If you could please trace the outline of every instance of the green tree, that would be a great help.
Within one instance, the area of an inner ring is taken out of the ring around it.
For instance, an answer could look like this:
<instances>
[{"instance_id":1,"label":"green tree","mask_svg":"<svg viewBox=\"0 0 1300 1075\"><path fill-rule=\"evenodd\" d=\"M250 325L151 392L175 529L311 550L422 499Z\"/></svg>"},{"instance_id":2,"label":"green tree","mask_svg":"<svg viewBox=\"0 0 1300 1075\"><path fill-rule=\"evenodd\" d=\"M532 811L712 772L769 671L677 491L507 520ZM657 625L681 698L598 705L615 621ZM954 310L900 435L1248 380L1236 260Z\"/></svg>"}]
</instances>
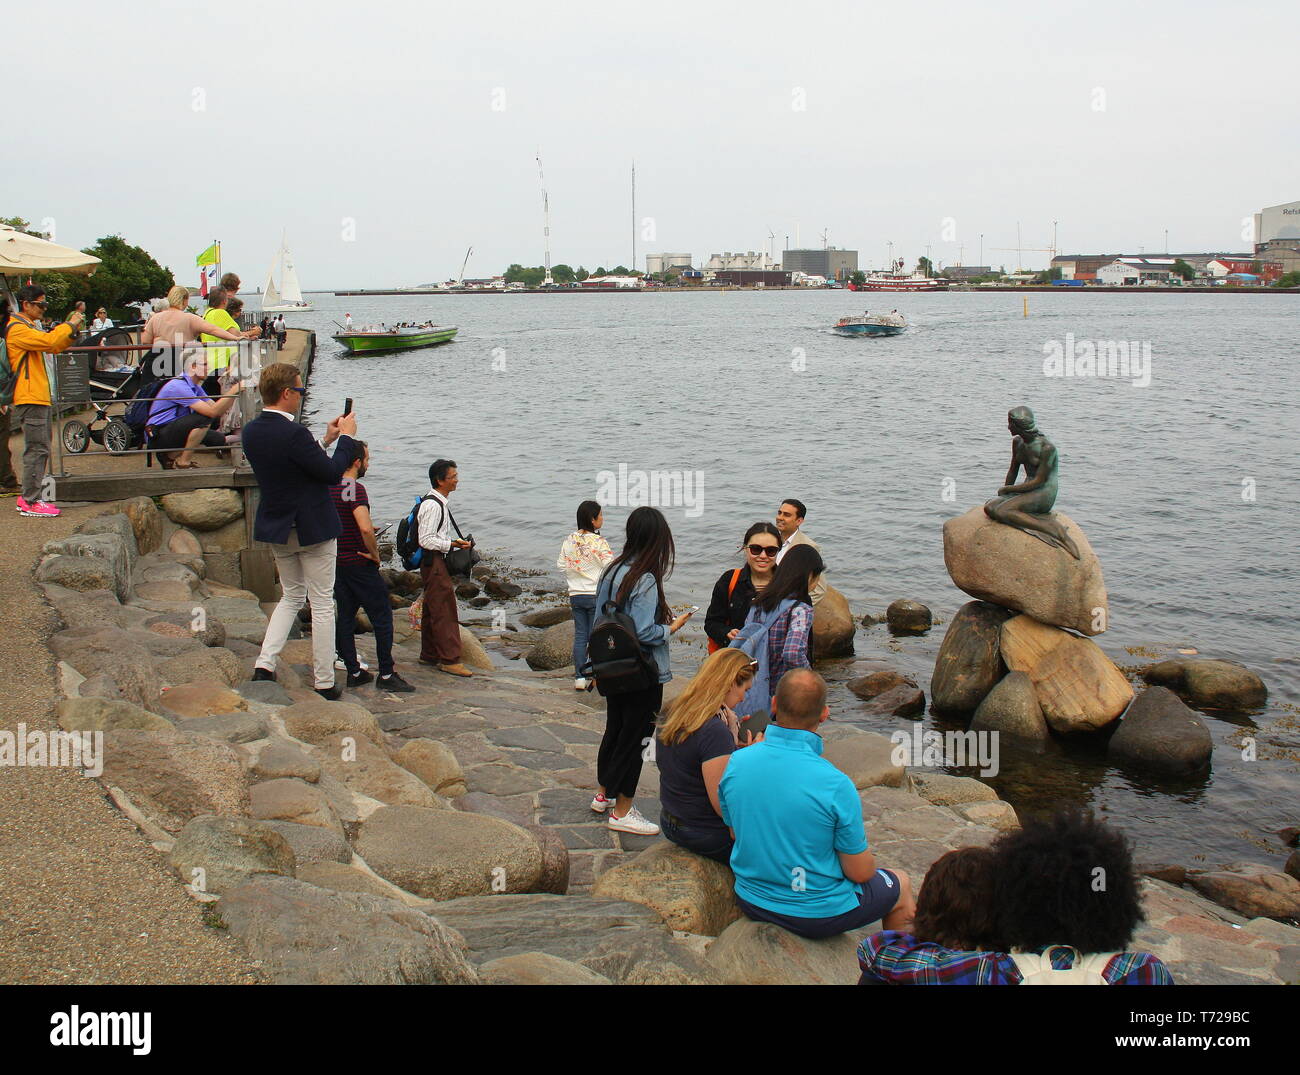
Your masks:
<instances>
[{"instance_id":1,"label":"green tree","mask_svg":"<svg viewBox=\"0 0 1300 1075\"><path fill-rule=\"evenodd\" d=\"M603 266L599 266L590 274L593 276L601 276L608 275L607 270Z\"/></svg>"},{"instance_id":2,"label":"green tree","mask_svg":"<svg viewBox=\"0 0 1300 1075\"><path fill-rule=\"evenodd\" d=\"M611 275L626 276L631 274L629 269L626 266L620 265L609 271Z\"/></svg>"},{"instance_id":3,"label":"green tree","mask_svg":"<svg viewBox=\"0 0 1300 1075\"><path fill-rule=\"evenodd\" d=\"M140 247L131 245L119 235L111 235L100 239L94 246L83 251L100 258L102 263L91 277L75 277L74 300L85 300L89 310L101 305L110 309L121 309L126 303L144 301L167 294L174 281L173 274L169 268L159 265L151 255Z\"/></svg>"},{"instance_id":4,"label":"green tree","mask_svg":"<svg viewBox=\"0 0 1300 1075\"><path fill-rule=\"evenodd\" d=\"M1195 269L1182 259L1177 258L1172 268L1172 272L1186 281L1194 280L1196 274Z\"/></svg>"},{"instance_id":5,"label":"green tree","mask_svg":"<svg viewBox=\"0 0 1300 1075\"><path fill-rule=\"evenodd\" d=\"M561 263L553 266L551 271L553 281L558 284L569 284L575 281L575 273L572 267L566 264Z\"/></svg>"},{"instance_id":6,"label":"green tree","mask_svg":"<svg viewBox=\"0 0 1300 1075\"><path fill-rule=\"evenodd\" d=\"M927 277L933 276L933 265L931 261L928 257L922 256L918 259L917 266L917 271Z\"/></svg>"},{"instance_id":7,"label":"green tree","mask_svg":"<svg viewBox=\"0 0 1300 1075\"><path fill-rule=\"evenodd\" d=\"M1292 271L1281 276L1274 285L1279 288L1300 288L1300 271Z\"/></svg>"},{"instance_id":8,"label":"green tree","mask_svg":"<svg viewBox=\"0 0 1300 1075\"><path fill-rule=\"evenodd\" d=\"M867 281L866 274L861 270L855 270L850 276L850 282L856 287L861 287L865 285Z\"/></svg>"},{"instance_id":9,"label":"green tree","mask_svg":"<svg viewBox=\"0 0 1300 1075\"><path fill-rule=\"evenodd\" d=\"M575 273L575 279L580 282L588 279L591 274L584 267L580 265Z\"/></svg>"}]
</instances>

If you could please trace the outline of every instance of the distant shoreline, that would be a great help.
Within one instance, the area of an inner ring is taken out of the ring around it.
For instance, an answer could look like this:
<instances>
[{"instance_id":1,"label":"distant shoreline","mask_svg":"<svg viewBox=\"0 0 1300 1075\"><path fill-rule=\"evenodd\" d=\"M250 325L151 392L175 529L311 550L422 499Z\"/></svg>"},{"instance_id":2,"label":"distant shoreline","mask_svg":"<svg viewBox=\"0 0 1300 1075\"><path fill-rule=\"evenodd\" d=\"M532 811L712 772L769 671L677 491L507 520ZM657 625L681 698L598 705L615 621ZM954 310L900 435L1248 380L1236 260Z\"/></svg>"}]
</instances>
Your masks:
<instances>
[{"instance_id":1,"label":"distant shoreline","mask_svg":"<svg viewBox=\"0 0 1300 1075\"><path fill-rule=\"evenodd\" d=\"M1001 293L1140 294L1225 294L1258 295L1265 294L1300 295L1300 288L1210 287L1107 286L1059 287L1048 285L1003 285L947 288L936 291L890 291L811 288L792 285L781 287L661 287L641 289L627 288L574 288L494 290L486 289L367 289L313 292L319 294L332 294L337 297L512 295L636 294L745 292L840 291L846 295L905 295L951 293Z\"/></svg>"}]
</instances>

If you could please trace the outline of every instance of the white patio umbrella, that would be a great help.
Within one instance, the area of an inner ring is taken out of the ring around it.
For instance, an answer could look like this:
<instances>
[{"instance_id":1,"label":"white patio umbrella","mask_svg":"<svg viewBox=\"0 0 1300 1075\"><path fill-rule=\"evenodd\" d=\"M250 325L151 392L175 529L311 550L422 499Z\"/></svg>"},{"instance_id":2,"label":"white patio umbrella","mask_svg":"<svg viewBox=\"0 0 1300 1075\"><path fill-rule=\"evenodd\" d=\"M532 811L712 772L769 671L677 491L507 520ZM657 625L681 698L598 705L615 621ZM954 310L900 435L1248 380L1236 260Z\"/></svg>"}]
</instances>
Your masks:
<instances>
[{"instance_id":1,"label":"white patio umbrella","mask_svg":"<svg viewBox=\"0 0 1300 1075\"><path fill-rule=\"evenodd\" d=\"M8 225L0 225L0 300L16 308L6 277L23 277L35 273L55 271L92 275L101 263L101 258L27 234Z\"/></svg>"}]
</instances>

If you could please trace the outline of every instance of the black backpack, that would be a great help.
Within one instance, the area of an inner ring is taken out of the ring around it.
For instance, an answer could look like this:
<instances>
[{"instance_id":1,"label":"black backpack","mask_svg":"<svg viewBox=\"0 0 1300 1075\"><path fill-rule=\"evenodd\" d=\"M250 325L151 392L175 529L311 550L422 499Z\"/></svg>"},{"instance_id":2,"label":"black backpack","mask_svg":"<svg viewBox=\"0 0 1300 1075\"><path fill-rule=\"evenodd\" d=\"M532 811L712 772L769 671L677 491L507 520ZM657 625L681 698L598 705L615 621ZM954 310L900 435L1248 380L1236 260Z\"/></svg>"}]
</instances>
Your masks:
<instances>
[{"instance_id":1,"label":"black backpack","mask_svg":"<svg viewBox=\"0 0 1300 1075\"><path fill-rule=\"evenodd\" d=\"M124 416L124 420L139 440L143 441L143 432L148 422L149 414L156 399L162 389L172 378L167 377L153 381L141 392L129 406Z\"/></svg>"},{"instance_id":2,"label":"black backpack","mask_svg":"<svg viewBox=\"0 0 1300 1075\"><path fill-rule=\"evenodd\" d=\"M395 537L395 548L401 560L404 569L410 571L418 570L424 562L426 550L420 545L418 517L421 506L434 494L430 493L416 499L414 506L408 514L400 520Z\"/></svg>"},{"instance_id":3,"label":"black backpack","mask_svg":"<svg viewBox=\"0 0 1300 1075\"><path fill-rule=\"evenodd\" d=\"M635 625L631 617L612 600L606 603L593 625L587 648L587 663L578 673L594 680L601 696L617 695L647 690L658 681L658 672L654 661L647 656L638 639Z\"/></svg>"}]
</instances>

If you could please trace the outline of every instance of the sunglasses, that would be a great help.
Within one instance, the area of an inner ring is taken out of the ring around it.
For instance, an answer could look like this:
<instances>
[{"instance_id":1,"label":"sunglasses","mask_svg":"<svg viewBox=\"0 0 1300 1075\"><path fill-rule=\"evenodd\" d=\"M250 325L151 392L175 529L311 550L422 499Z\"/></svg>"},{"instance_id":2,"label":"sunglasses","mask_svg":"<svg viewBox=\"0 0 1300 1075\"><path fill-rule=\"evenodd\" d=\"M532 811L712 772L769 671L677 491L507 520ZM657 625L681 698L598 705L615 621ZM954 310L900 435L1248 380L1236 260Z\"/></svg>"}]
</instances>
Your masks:
<instances>
[{"instance_id":1,"label":"sunglasses","mask_svg":"<svg viewBox=\"0 0 1300 1075\"><path fill-rule=\"evenodd\" d=\"M748 552L755 557L763 556L770 557L775 557L779 551L780 546L769 546L758 544L749 544L747 547Z\"/></svg>"},{"instance_id":2,"label":"sunglasses","mask_svg":"<svg viewBox=\"0 0 1300 1075\"><path fill-rule=\"evenodd\" d=\"M43 300L30 300L30 304L37 306L43 310L47 309L49 304L48 300L41 299Z\"/></svg>"},{"instance_id":3,"label":"sunglasses","mask_svg":"<svg viewBox=\"0 0 1300 1075\"><path fill-rule=\"evenodd\" d=\"M305 386L290 386L289 390L293 391L303 396L307 390Z\"/></svg>"}]
</instances>

